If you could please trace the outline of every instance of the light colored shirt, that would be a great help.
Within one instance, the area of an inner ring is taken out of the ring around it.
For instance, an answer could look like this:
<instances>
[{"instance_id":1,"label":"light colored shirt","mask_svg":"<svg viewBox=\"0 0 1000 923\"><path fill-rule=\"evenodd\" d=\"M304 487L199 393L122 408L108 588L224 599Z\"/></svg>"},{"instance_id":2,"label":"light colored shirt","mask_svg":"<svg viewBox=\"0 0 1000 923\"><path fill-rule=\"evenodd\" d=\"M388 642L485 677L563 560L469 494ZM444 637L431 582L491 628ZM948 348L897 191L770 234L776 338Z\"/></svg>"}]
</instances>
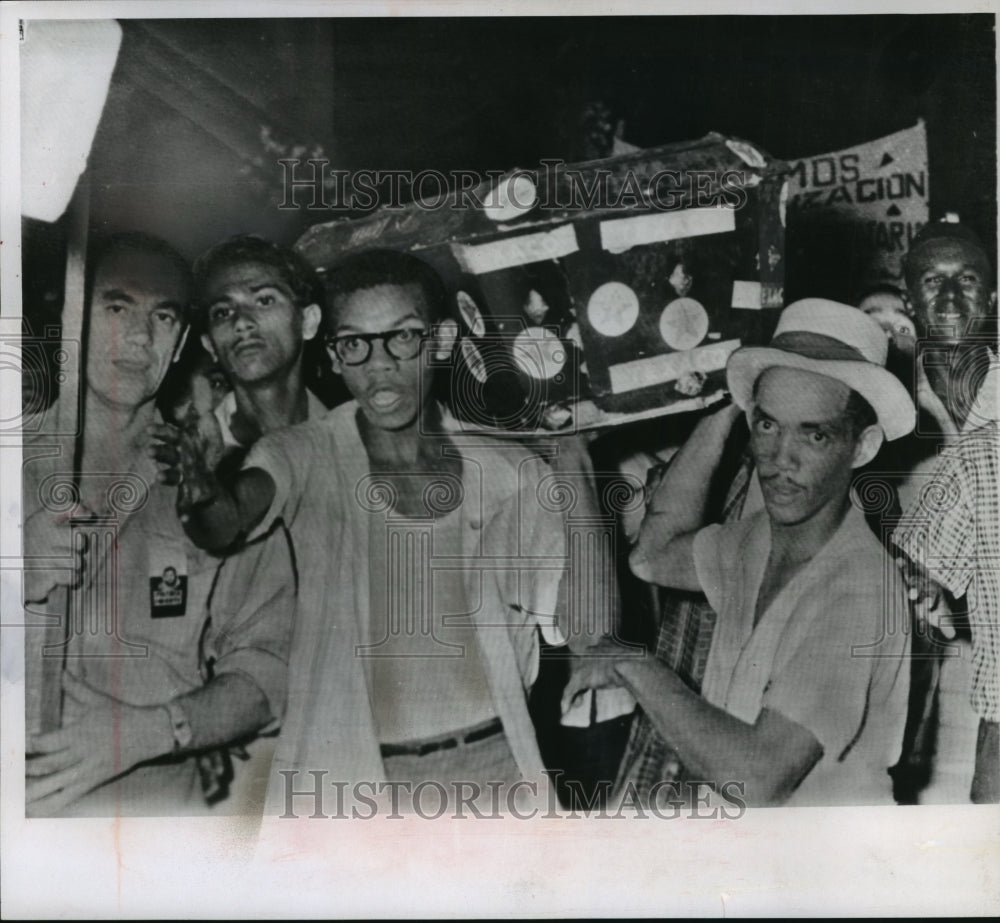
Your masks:
<instances>
[{"instance_id":1,"label":"light colored shirt","mask_svg":"<svg viewBox=\"0 0 1000 923\"><path fill-rule=\"evenodd\" d=\"M371 529L385 529L391 507L384 482L372 474L356 421L358 404L353 401L333 409L326 416L263 438L251 449L244 466L268 471L275 484L275 498L259 529L282 518L291 531L301 580L291 658L288 714L279 739L272 774L270 810L284 811L283 770L327 769L334 780L379 782L385 779L366 674L357 653L370 634L370 576L368 555ZM565 526L562 514L542 504L536 488L549 469L539 458L517 444L477 435L454 439L463 462L461 479L441 475L441 490L461 492L461 557L451 563L462 572L493 702L523 777L537 782L541 794L547 785L525 694L538 673L539 627L554 628L559 585L567 566Z\"/></svg>"},{"instance_id":2,"label":"light colored shirt","mask_svg":"<svg viewBox=\"0 0 1000 923\"><path fill-rule=\"evenodd\" d=\"M435 519L412 519L401 516L370 532L369 564L371 611L369 622L369 655L362 660L368 671L372 694L373 713L381 742L400 742L434 736L487 722L496 716L462 574L457 568L431 566L431 559L462 558L462 522L459 508Z\"/></svg>"},{"instance_id":3,"label":"light colored shirt","mask_svg":"<svg viewBox=\"0 0 1000 923\"><path fill-rule=\"evenodd\" d=\"M119 475L91 475L91 481L106 477L110 517L88 528L90 539L81 586L67 595L72 616L64 670L94 689L134 706L157 705L204 686L209 661L215 676L235 672L251 680L263 693L275 718L284 713L287 661L295 594L295 577L289 541L278 529L223 561L196 548L185 536L175 510L175 489L158 483L154 461L142 455L135 471ZM168 813L193 807L200 797L193 758L183 761L143 767L87 796L119 813ZM24 516L41 507L45 494L46 458L25 462ZM32 610L66 619L67 594L59 589ZM78 718L80 706L66 696L62 720L64 725ZM117 744L111 739L94 744L113 749ZM165 576L168 567L177 574Z\"/></svg>"},{"instance_id":4,"label":"light colored shirt","mask_svg":"<svg viewBox=\"0 0 1000 923\"><path fill-rule=\"evenodd\" d=\"M232 420L237 410L236 395L234 391L229 391L213 412L219 424L225 449L246 448L245 444L238 441L232 431ZM307 387L306 391L307 401L307 419L317 419L327 413L327 407Z\"/></svg>"},{"instance_id":5,"label":"light colored shirt","mask_svg":"<svg viewBox=\"0 0 1000 923\"><path fill-rule=\"evenodd\" d=\"M892 785L887 771L899 758L906 715L909 680L909 632L905 593L896 567L870 531L859 511L852 506L832 538L780 591L754 626L756 603L771 547L770 523L765 511L727 525L712 525L697 533L694 550L698 579L718 618L701 691L708 702L753 725L764 707L775 711L809 731L823 748L822 756L789 799L788 805L893 804Z\"/></svg>"}]
</instances>

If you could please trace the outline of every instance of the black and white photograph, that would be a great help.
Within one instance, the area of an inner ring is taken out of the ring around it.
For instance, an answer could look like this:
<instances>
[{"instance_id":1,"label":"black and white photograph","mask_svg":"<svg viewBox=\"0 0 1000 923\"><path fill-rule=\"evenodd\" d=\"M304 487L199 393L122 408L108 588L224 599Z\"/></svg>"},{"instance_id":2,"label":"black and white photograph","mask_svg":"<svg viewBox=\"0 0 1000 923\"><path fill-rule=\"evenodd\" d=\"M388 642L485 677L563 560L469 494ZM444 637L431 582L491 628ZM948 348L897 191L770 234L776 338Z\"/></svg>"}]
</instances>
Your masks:
<instances>
[{"instance_id":1,"label":"black and white photograph","mask_svg":"<svg viewBox=\"0 0 1000 923\"><path fill-rule=\"evenodd\" d=\"M1000 910L1000 543L996 4L630 4L44 2L0 8L0 278L3 892L8 918L177 917L976 915Z\"/></svg>"}]
</instances>

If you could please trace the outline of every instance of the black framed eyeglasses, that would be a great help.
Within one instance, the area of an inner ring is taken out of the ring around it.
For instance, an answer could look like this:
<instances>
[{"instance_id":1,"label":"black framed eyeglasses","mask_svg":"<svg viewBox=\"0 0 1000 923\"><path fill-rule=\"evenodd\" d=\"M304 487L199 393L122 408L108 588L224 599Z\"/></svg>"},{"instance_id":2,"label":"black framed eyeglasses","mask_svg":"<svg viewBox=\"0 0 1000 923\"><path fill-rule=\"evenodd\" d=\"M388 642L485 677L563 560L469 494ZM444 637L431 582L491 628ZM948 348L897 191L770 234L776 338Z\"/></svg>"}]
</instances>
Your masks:
<instances>
[{"instance_id":1,"label":"black framed eyeglasses","mask_svg":"<svg viewBox=\"0 0 1000 923\"><path fill-rule=\"evenodd\" d=\"M375 340L381 340L388 355L397 360L408 360L416 357L425 339L429 337L429 331L417 328L400 328L376 333L354 333L337 336L329 335L324 339L327 347L333 349L340 360L347 365L360 365L369 360Z\"/></svg>"}]
</instances>

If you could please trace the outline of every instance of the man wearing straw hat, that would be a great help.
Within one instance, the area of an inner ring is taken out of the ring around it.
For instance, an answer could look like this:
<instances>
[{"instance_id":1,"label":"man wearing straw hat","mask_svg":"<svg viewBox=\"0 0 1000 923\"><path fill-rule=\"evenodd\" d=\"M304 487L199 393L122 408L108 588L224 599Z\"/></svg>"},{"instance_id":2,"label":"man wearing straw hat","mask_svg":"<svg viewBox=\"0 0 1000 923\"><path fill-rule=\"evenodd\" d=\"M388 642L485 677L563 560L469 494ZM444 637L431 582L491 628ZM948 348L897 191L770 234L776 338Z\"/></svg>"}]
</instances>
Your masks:
<instances>
[{"instance_id":1,"label":"man wearing straw hat","mask_svg":"<svg viewBox=\"0 0 1000 923\"><path fill-rule=\"evenodd\" d=\"M875 321L853 308L818 298L796 302L782 313L771 346L740 348L731 358L726 372L734 403L704 419L675 458L649 508L631 559L632 570L644 580L689 591L702 590L719 615L700 696L658 659L610 655L613 660L582 662L565 691L566 706L583 688L622 683L628 688L689 771L689 778L741 785L746 802L757 805L892 804L892 785L887 770L898 758L905 720L908 684L905 594L895 567L849 498L853 471L873 459L884 440L902 437L914 427L914 407L904 387L885 368L888 340ZM739 522L704 526L704 511L713 469L731 424L744 411L751 429L751 449L766 509Z\"/></svg>"}]
</instances>

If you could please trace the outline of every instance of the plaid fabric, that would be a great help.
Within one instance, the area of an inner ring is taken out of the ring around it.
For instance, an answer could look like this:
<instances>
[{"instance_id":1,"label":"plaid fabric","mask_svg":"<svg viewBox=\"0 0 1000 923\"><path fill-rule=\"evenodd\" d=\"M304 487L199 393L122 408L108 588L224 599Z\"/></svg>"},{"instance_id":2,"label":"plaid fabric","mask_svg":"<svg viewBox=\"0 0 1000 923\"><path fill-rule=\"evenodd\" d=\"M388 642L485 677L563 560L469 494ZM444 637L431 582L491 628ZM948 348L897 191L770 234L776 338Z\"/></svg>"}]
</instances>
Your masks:
<instances>
[{"instance_id":1,"label":"plaid fabric","mask_svg":"<svg viewBox=\"0 0 1000 923\"><path fill-rule=\"evenodd\" d=\"M981 717L992 722L1000 719L1000 532L1000 490L998 486L998 454L1000 439L997 422L964 433L959 442L942 450L932 478L913 507L902 517L892 541L956 597L966 596L972 639L972 664L971 703Z\"/></svg>"},{"instance_id":2,"label":"plaid fabric","mask_svg":"<svg viewBox=\"0 0 1000 923\"><path fill-rule=\"evenodd\" d=\"M656 657L679 674L691 688L698 692L704 674L717 615L702 594L682 592L665 588L649 587L657 598L659 628L655 650ZM626 747L615 788L620 792L628 785L635 791L643 805L648 805L651 787L659 781L679 781L685 777L684 767L676 753L653 726L647 715L638 709ZM745 451L726 495L721 522L731 522L740 518L749 487L753 466L749 453ZM647 497L651 497L665 469L664 465L652 471L647 482Z\"/></svg>"}]
</instances>

